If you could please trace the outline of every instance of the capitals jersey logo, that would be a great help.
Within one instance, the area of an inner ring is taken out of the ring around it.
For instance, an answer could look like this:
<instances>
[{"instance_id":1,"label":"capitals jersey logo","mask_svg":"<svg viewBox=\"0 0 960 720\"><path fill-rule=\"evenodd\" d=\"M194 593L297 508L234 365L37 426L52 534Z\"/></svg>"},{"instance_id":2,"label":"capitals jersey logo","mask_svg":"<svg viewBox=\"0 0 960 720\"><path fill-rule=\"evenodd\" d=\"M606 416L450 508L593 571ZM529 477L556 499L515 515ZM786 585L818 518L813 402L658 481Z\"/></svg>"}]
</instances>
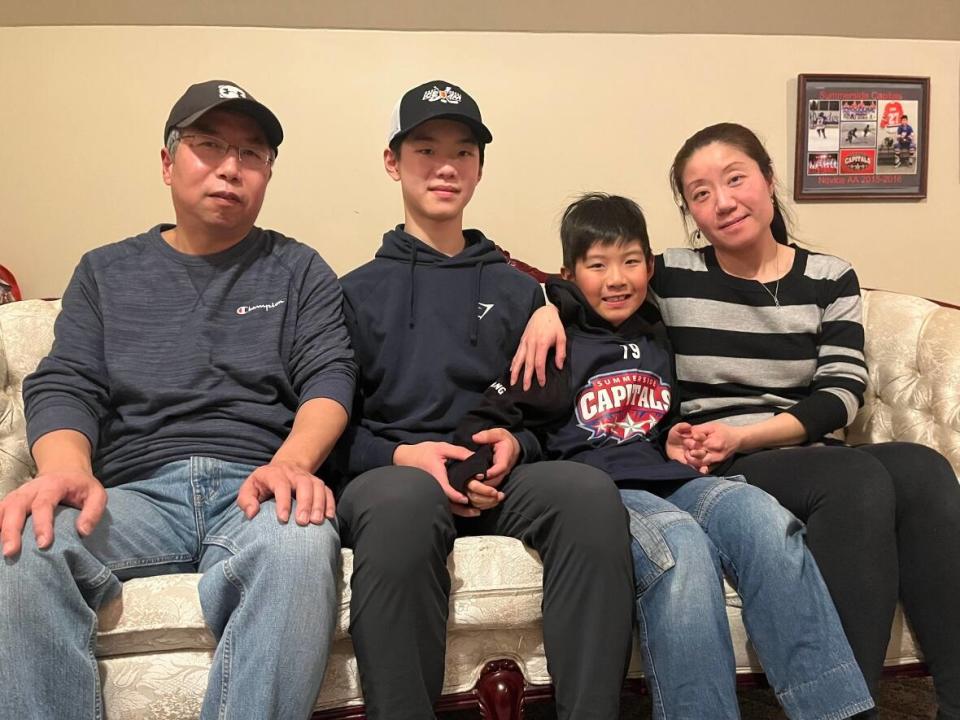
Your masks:
<instances>
[{"instance_id":1,"label":"capitals jersey logo","mask_svg":"<svg viewBox=\"0 0 960 720\"><path fill-rule=\"evenodd\" d=\"M591 433L590 441L613 439L619 444L635 436L647 437L669 410L671 397L670 386L654 373L631 370L622 370L593 376L578 393L576 400L576 415L578 426Z\"/></svg>"}]
</instances>

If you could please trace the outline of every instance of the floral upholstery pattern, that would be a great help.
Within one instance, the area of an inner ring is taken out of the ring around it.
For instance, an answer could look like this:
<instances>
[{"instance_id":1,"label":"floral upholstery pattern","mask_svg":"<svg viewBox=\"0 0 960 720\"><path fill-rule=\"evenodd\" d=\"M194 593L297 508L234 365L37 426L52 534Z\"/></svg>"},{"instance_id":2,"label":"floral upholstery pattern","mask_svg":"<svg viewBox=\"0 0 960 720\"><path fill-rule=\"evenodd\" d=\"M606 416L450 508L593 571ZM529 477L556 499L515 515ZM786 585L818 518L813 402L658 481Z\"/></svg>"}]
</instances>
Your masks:
<instances>
[{"instance_id":1,"label":"floral upholstery pattern","mask_svg":"<svg viewBox=\"0 0 960 720\"><path fill-rule=\"evenodd\" d=\"M198 716L216 641L204 623L197 592L198 575L179 574L128 580L121 594L100 610L97 647L104 698L109 720L176 720ZM853 442L909 440L935 446L960 470L960 312L918 298L870 290L864 294L870 384L865 404L847 437ZM540 620L542 569L537 555L512 538L472 537L457 540L449 562L452 586L444 694L472 689L485 663L502 657L516 661L529 684L549 684ZM26 444L21 389L23 380L50 348L59 302L33 300L0 306L0 496L29 478L34 469ZM326 676L315 707L319 710L362 704L359 678L348 632L352 552L342 551L339 618ZM761 667L746 638L736 593L727 585L727 604L738 672L759 672ZM918 659L915 641L898 610L887 654L888 665L911 663ZM639 656L634 652L629 675L643 674Z\"/></svg>"}]
</instances>

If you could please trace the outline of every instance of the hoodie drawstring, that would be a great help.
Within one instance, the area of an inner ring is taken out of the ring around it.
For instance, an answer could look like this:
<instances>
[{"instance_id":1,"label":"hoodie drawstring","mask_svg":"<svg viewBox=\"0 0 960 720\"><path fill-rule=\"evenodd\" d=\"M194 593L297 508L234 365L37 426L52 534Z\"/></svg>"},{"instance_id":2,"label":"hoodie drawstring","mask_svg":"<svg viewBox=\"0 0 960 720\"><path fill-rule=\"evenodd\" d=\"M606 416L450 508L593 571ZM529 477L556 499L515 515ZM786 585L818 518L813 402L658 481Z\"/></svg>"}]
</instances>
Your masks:
<instances>
[{"instance_id":1,"label":"hoodie drawstring","mask_svg":"<svg viewBox=\"0 0 960 720\"><path fill-rule=\"evenodd\" d=\"M416 290L415 273L418 250L416 243L413 243L410 264L410 290L409 313L409 328L414 328L416 324Z\"/></svg>"}]
</instances>

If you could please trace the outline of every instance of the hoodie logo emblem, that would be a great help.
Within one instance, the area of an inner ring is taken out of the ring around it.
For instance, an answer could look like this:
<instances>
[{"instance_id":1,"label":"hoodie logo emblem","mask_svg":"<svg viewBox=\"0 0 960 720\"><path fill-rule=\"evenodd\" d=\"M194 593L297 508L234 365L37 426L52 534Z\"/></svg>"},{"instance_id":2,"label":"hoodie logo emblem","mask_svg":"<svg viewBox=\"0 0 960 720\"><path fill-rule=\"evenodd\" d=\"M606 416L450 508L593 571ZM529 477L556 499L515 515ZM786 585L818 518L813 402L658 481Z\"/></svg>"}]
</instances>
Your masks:
<instances>
[{"instance_id":1,"label":"hoodie logo emblem","mask_svg":"<svg viewBox=\"0 0 960 720\"><path fill-rule=\"evenodd\" d=\"M244 315L257 310L269 311L285 303L285 300L280 299L272 303L246 306L246 305L238 307L236 310L236 315Z\"/></svg>"},{"instance_id":2,"label":"hoodie logo emblem","mask_svg":"<svg viewBox=\"0 0 960 720\"><path fill-rule=\"evenodd\" d=\"M425 92L422 99L429 102L440 102L446 104L459 104L462 98L462 94L451 89L448 85L444 90L440 90L435 86Z\"/></svg>"},{"instance_id":3,"label":"hoodie logo emblem","mask_svg":"<svg viewBox=\"0 0 960 720\"><path fill-rule=\"evenodd\" d=\"M626 441L635 436L647 437L669 410L671 397L671 388L655 373L632 370L622 370L593 376L578 393L576 401L576 418L579 426L590 433L590 441L613 439L618 444Z\"/></svg>"},{"instance_id":4,"label":"hoodie logo emblem","mask_svg":"<svg viewBox=\"0 0 960 720\"><path fill-rule=\"evenodd\" d=\"M478 302L478 319L483 319L488 312L494 307L494 304L490 304Z\"/></svg>"},{"instance_id":5,"label":"hoodie logo emblem","mask_svg":"<svg viewBox=\"0 0 960 720\"><path fill-rule=\"evenodd\" d=\"M218 88L220 98L231 99L246 99L246 93L238 87L231 85L219 85Z\"/></svg>"}]
</instances>

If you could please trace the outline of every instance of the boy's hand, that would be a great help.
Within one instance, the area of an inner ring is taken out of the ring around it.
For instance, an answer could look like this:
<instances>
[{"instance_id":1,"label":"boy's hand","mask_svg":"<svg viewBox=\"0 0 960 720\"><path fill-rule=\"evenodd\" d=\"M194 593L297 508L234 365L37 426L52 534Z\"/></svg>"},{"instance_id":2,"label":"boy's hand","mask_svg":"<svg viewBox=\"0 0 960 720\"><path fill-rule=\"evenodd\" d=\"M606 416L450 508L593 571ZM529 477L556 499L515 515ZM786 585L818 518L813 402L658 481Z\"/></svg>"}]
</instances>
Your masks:
<instances>
[{"instance_id":1,"label":"boy's hand","mask_svg":"<svg viewBox=\"0 0 960 720\"><path fill-rule=\"evenodd\" d=\"M563 368L566 352L566 335L556 307L549 303L537 310L531 315L510 366L511 373L510 384L515 385L523 371L523 390L529 390L535 370L541 388L546 385L546 358L550 349L555 347L555 363L558 370Z\"/></svg>"},{"instance_id":2,"label":"boy's hand","mask_svg":"<svg viewBox=\"0 0 960 720\"><path fill-rule=\"evenodd\" d=\"M477 479L471 479L467 485L466 489L466 493L472 507L480 511L485 511L497 506L504 499L505 495L487 482Z\"/></svg>"},{"instance_id":3,"label":"boy's hand","mask_svg":"<svg viewBox=\"0 0 960 720\"><path fill-rule=\"evenodd\" d=\"M472 451L466 448L443 442L428 441L410 445L398 445L394 452L393 461L395 465L415 467L425 471L437 480L451 504L451 510L456 514L469 517L478 515L480 511L466 506L469 502L468 498L451 487L447 476L446 463L448 459L463 461L471 455Z\"/></svg>"},{"instance_id":4,"label":"boy's hand","mask_svg":"<svg viewBox=\"0 0 960 720\"><path fill-rule=\"evenodd\" d=\"M704 473L711 467L727 459L739 449L742 435L740 428L722 423L712 422L690 426L689 434L683 439L685 462Z\"/></svg>"},{"instance_id":5,"label":"boy's hand","mask_svg":"<svg viewBox=\"0 0 960 720\"><path fill-rule=\"evenodd\" d=\"M504 428L492 428L472 435L472 441L480 445L493 445L493 463L487 471L485 483L493 488L497 488L512 470L519 459L521 448L518 440L514 435Z\"/></svg>"},{"instance_id":6,"label":"boy's hand","mask_svg":"<svg viewBox=\"0 0 960 720\"><path fill-rule=\"evenodd\" d=\"M679 422L671 427L668 434L665 451L668 458L684 464L690 465L705 475L709 469L705 466L698 464L689 456L686 444L689 439L692 449L698 444L693 439L693 426L685 422Z\"/></svg>"}]
</instances>

